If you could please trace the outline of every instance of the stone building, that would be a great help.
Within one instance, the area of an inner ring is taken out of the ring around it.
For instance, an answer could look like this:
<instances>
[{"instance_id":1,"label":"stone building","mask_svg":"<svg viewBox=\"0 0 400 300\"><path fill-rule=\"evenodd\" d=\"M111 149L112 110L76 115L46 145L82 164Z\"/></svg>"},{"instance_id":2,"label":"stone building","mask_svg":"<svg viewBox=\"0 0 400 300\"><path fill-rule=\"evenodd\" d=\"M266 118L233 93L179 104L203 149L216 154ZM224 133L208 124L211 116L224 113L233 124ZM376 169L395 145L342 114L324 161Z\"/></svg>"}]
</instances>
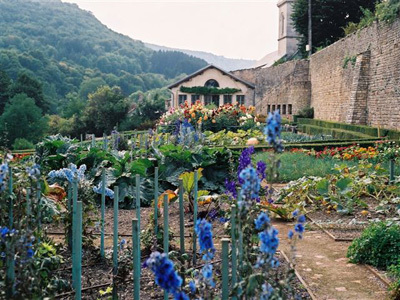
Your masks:
<instances>
[{"instance_id":1,"label":"stone building","mask_svg":"<svg viewBox=\"0 0 400 300\"><path fill-rule=\"evenodd\" d=\"M213 104L218 106L229 103L234 104L238 103L246 106L255 105L255 88L254 84L244 80L229 72L225 71L220 68L213 65L209 65L175 83L167 86L171 93L171 98L166 105L168 107L177 107L187 102L193 104L198 100L201 101L204 105Z\"/></svg>"}]
</instances>

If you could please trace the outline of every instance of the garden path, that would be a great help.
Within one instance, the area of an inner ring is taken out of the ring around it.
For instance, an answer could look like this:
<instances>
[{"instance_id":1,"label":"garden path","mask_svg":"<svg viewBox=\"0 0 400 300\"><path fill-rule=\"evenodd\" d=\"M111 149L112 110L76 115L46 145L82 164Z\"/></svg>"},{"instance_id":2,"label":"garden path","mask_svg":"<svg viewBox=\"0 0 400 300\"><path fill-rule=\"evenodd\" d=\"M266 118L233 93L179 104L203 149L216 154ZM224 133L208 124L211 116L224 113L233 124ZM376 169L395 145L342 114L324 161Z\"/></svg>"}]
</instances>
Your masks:
<instances>
[{"instance_id":1,"label":"garden path","mask_svg":"<svg viewBox=\"0 0 400 300\"><path fill-rule=\"evenodd\" d=\"M314 295L319 300L368 300L385 299L387 295L386 287L369 271L363 266L349 263L346 254L349 243L334 241L321 231L306 231L303 240L297 243L296 262L296 269L308 286ZM290 251L287 235L288 231L293 228L294 224L285 223L274 220L273 225L279 230L280 244L280 250L282 250L288 255Z\"/></svg>"}]
</instances>

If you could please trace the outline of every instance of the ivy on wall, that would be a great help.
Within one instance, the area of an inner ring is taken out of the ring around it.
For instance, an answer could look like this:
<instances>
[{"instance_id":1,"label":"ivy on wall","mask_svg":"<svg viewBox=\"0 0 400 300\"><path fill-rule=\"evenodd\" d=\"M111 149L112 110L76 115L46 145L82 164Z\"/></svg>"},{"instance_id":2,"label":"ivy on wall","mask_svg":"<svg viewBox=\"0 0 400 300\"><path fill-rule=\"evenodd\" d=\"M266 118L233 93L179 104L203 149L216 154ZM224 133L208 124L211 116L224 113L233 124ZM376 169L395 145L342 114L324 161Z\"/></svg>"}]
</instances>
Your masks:
<instances>
[{"instance_id":1,"label":"ivy on wall","mask_svg":"<svg viewBox=\"0 0 400 300\"><path fill-rule=\"evenodd\" d=\"M233 94L241 91L241 89L231 88L218 88L199 86L191 87L187 87L181 86L180 89L181 92L185 93L201 95L208 95Z\"/></svg>"}]
</instances>

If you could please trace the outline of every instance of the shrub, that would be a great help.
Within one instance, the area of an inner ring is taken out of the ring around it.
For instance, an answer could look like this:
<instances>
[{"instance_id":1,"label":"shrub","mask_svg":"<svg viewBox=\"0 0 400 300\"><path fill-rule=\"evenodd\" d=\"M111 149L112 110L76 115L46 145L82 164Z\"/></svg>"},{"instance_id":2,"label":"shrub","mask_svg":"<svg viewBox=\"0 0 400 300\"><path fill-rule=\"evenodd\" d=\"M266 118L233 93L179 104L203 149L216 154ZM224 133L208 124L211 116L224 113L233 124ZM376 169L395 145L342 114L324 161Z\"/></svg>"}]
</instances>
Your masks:
<instances>
[{"instance_id":1,"label":"shrub","mask_svg":"<svg viewBox=\"0 0 400 300\"><path fill-rule=\"evenodd\" d=\"M20 150L33 149L35 148L34 144L27 140L23 138L17 138L14 142L12 146L13 149L16 150Z\"/></svg>"},{"instance_id":2,"label":"shrub","mask_svg":"<svg viewBox=\"0 0 400 300\"><path fill-rule=\"evenodd\" d=\"M400 225L396 224L392 224L385 222L381 222L371 225L362 233L361 237L354 240L348 250L347 257L354 263L362 263L369 264L376 267L386 269L390 266L397 264L400 258Z\"/></svg>"},{"instance_id":3,"label":"shrub","mask_svg":"<svg viewBox=\"0 0 400 300\"><path fill-rule=\"evenodd\" d=\"M314 117L314 108L310 107L309 108L305 108L300 111L297 115L299 118L306 118L313 119Z\"/></svg>"}]
</instances>

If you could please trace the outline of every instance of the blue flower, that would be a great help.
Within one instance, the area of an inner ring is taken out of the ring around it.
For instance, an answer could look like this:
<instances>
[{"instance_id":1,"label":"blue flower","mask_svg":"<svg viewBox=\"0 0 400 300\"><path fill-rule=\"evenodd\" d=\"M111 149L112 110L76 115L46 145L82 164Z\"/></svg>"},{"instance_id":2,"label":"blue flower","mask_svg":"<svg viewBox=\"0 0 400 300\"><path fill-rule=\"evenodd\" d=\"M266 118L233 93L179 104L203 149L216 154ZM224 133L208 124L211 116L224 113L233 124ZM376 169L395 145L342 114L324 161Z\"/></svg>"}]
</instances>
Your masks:
<instances>
[{"instance_id":1,"label":"blue flower","mask_svg":"<svg viewBox=\"0 0 400 300\"><path fill-rule=\"evenodd\" d=\"M288 234L288 238L291 239L292 239L292 238L294 234L295 233L291 230L289 230Z\"/></svg>"},{"instance_id":2,"label":"blue flower","mask_svg":"<svg viewBox=\"0 0 400 300\"><path fill-rule=\"evenodd\" d=\"M29 258L33 257L34 253L34 252L30 247L27 251L27 257Z\"/></svg>"},{"instance_id":3,"label":"blue flower","mask_svg":"<svg viewBox=\"0 0 400 300\"><path fill-rule=\"evenodd\" d=\"M189 282L189 288L191 293L194 294L196 291L196 285L194 281L193 280Z\"/></svg>"},{"instance_id":4,"label":"blue flower","mask_svg":"<svg viewBox=\"0 0 400 300\"><path fill-rule=\"evenodd\" d=\"M240 178L240 176L241 172L245 169L250 165L251 165L251 156L254 152L254 148L253 146L243 150L239 158L239 163L237 172L238 176L238 181L241 185L244 182L242 178Z\"/></svg>"},{"instance_id":5,"label":"blue flower","mask_svg":"<svg viewBox=\"0 0 400 300\"><path fill-rule=\"evenodd\" d=\"M298 216L299 212L299 211L297 208L296 210L292 212L292 215L294 218Z\"/></svg>"},{"instance_id":6,"label":"blue flower","mask_svg":"<svg viewBox=\"0 0 400 300\"><path fill-rule=\"evenodd\" d=\"M145 266L150 268L155 275L155 280L156 284L163 288L166 292L176 294L181 286L182 284L182 279L176 272L174 268L173 261L169 260L165 253L162 254L158 252L153 252L150 256L150 258L146 260Z\"/></svg>"},{"instance_id":7,"label":"blue flower","mask_svg":"<svg viewBox=\"0 0 400 300\"><path fill-rule=\"evenodd\" d=\"M106 187L105 188L105 196L109 197L110 199L114 199L114 191ZM100 183L96 186L98 187L93 187L93 191L98 194L102 194L102 182L98 182Z\"/></svg>"},{"instance_id":8,"label":"blue flower","mask_svg":"<svg viewBox=\"0 0 400 300\"><path fill-rule=\"evenodd\" d=\"M306 221L306 217L303 215L302 215L298 218L298 222L301 223L305 223Z\"/></svg>"},{"instance_id":9,"label":"blue flower","mask_svg":"<svg viewBox=\"0 0 400 300\"><path fill-rule=\"evenodd\" d=\"M86 165L82 164L78 170L77 166L73 164L70 164L69 168L65 168L58 170L53 170L48 173L48 175L52 180L57 179L66 180L71 183L72 183L75 177L76 177L78 181L80 181L84 179L84 174L86 170Z\"/></svg>"},{"instance_id":10,"label":"blue flower","mask_svg":"<svg viewBox=\"0 0 400 300\"><path fill-rule=\"evenodd\" d=\"M237 197L237 190L235 181L230 181L227 179L225 179L225 186L226 190L225 193L232 197L234 199L238 198Z\"/></svg>"},{"instance_id":11,"label":"blue flower","mask_svg":"<svg viewBox=\"0 0 400 300\"><path fill-rule=\"evenodd\" d=\"M280 138L281 128L281 118L279 112L279 110L276 110L276 111L272 113L270 112L267 119L267 124L264 130L264 134L268 137L266 139L269 144L273 146L276 152L280 152L284 149L283 148L282 142Z\"/></svg>"},{"instance_id":12,"label":"blue flower","mask_svg":"<svg viewBox=\"0 0 400 300\"><path fill-rule=\"evenodd\" d=\"M122 239L119 245L121 251L122 250L123 250L126 243L126 240L124 239Z\"/></svg>"},{"instance_id":13,"label":"blue flower","mask_svg":"<svg viewBox=\"0 0 400 300\"><path fill-rule=\"evenodd\" d=\"M258 161L260 162L257 162L257 172L261 178L261 180L265 179L266 175L265 170L266 172L266 163L262 161Z\"/></svg>"},{"instance_id":14,"label":"blue flower","mask_svg":"<svg viewBox=\"0 0 400 300\"><path fill-rule=\"evenodd\" d=\"M249 167L243 170L242 170L239 176L243 183L241 193L244 199L246 200L257 199L258 197L259 192L260 188L260 179L256 171L253 167Z\"/></svg>"},{"instance_id":15,"label":"blue flower","mask_svg":"<svg viewBox=\"0 0 400 300\"><path fill-rule=\"evenodd\" d=\"M266 230L258 234L261 242L260 251L264 253L271 254L275 254L279 245L278 230L272 227L271 227Z\"/></svg>"},{"instance_id":16,"label":"blue flower","mask_svg":"<svg viewBox=\"0 0 400 300\"><path fill-rule=\"evenodd\" d=\"M6 227L1 228L0 226L1 230L1 237L4 239L9 232L10 232L8 228Z\"/></svg>"},{"instance_id":17,"label":"blue flower","mask_svg":"<svg viewBox=\"0 0 400 300\"><path fill-rule=\"evenodd\" d=\"M299 223L295 225L295 232L300 233L298 234L302 234L304 231L304 226L301 224Z\"/></svg>"},{"instance_id":18,"label":"blue flower","mask_svg":"<svg viewBox=\"0 0 400 300\"><path fill-rule=\"evenodd\" d=\"M174 300L189 300L189 298L185 293L181 291L181 292L174 294Z\"/></svg>"},{"instance_id":19,"label":"blue flower","mask_svg":"<svg viewBox=\"0 0 400 300\"><path fill-rule=\"evenodd\" d=\"M203 260L207 261L213 259L215 250L212 238L212 228L211 224L204 219L199 219L196 223L195 230L196 234L197 234L200 247L200 253L204 253Z\"/></svg>"},{"instance_id":20,"label":"blue flower","mask_svg":"<svg viewBox=\"0 0 400 300\"><path fill-rule=\"evenodd\" d=\"M259 230L264 226L262 225L266 224L270 222L270 220L268 216L265 212L262 212L257 218L254 222L255 222L256 228L258 230Z\"/></svg>"},{"instance_id":21,"label":"blue flower","mask_svg":"<svg viewBox=\"0 0 400 300\"><path fill-rule=\"evenodd\" d=\"M260 296L260 300L268 300L273 295L274 291L273 287L268 283L264 283L262 286L262 294Z\"/></svg>"}]
</instances>

